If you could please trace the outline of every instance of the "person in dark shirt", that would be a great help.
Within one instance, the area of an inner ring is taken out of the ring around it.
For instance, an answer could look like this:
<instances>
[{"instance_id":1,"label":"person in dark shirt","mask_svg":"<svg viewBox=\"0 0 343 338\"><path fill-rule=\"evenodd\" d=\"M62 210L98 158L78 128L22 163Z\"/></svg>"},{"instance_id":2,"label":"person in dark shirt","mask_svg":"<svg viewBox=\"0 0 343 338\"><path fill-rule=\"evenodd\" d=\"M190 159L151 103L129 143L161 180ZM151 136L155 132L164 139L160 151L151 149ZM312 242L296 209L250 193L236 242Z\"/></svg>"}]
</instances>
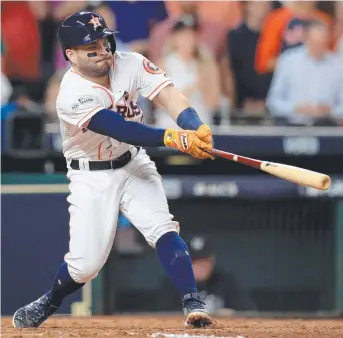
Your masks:
<instances>
[{"instance_id":1,"label":"person in dark shirt","mask_svg":"<svg viewBox=\"0 0 343 338\"><path fill-rule=\"evenodd\" d=\"M235 107L239 109L243 109L249 114L260 113L264 113L265 109L265 99L267 95L271 80L273 74L258 74L255 68L255 57L257 45L260 37L260 33L264 20L271 10L271 3L268 1L249 1L244 3L244 20L237 28L228 32L227 37L227 44L229 59L229 64L231 64L236 90L236 102Z\"/></svg>"},{"instance_id":2,"label":"person in dark shirt","mask_svg":"<svg viewBox=\"0 0 343 338\"><path fill-rule=\"evenodd\" d=\"M233 274L224 272L217 266L215 257L209 239L203 236L195 236L187 243L191 255L194 274L198 290L201 298L206 304L207 309L214 314L224 314L231 313L235 310L240 311L247 311L256 310L256 306L250 298L248 294L241 286ZM171 283L169 279L163 278L159 285L159 311L179 311L181 301L176 293L165 292L167 286Z\"/></svg>"}]
</instances>

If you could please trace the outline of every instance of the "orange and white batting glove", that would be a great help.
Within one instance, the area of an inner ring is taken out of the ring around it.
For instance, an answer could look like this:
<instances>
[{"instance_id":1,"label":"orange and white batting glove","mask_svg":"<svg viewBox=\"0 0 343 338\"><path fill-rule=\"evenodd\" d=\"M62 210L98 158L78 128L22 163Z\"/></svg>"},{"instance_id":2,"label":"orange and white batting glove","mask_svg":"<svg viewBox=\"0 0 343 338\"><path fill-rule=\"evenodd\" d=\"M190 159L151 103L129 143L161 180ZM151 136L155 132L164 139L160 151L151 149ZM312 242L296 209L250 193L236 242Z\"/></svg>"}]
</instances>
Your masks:
<instances>
[{"instance_id":1,"label":"orange and white batting glove","mask_svg":"<svg viewBox=\"0 0 343 338\"><path fill-rule=\"evenodd\" d=\"M212 150L212 144L204 142L197 136L195 131L183 130L167 129L164 136L164 142L166 146L177 149L182 152L186 153L196 158L200 159L204 159L213 158L213 156L207 152Z\"/></svg>"},{"instance_id":2,"label":"orange and white batting glove","mask_svg":"<svg viewBox=\"0 0 343 338\"><path fill-rule=\"evenodd\" d=\"M203 124L197 129L196 134L196 136L202 141L206 143L211 143L211 145L213 141L212 138L212 132L209 126L205 124Z\"/></svg>"},{"instance_id":3,"label":"orange and white batting glove","mask_svg":"<svg viewBox=\"0 0 343 338\"><path fill-rule=\"evenodd\" d=\"M196 136L203 142L207 144L211 149L212 150L213 145L213 141L212 132L209 126L205 124L202 124L198 129L196 132ZM214 156L212 156L211 159L214 159Z\"/></svg>"}]
</instances>

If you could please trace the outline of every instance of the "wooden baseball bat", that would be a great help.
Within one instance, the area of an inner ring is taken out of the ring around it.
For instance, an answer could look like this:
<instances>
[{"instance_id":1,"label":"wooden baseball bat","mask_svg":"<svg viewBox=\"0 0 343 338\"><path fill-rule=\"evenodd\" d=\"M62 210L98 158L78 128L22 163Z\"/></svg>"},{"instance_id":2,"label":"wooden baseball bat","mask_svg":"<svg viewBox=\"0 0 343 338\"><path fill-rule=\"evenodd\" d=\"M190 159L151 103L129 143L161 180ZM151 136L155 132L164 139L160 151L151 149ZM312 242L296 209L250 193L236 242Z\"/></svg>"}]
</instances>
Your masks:
<instances>
[{"instance_id":1,"label":"wooden baseball bat","mask_svg":"<svg viewBox=\"0 0 343 338\"><path fill-rule=\"evenodd\" d=\"M212 154L217 156L237 162L263 171L275 176L283 179L303 186L315 188L319 190L326 190L330 187L331 183L331 178L327 175L298 167L283 164L264 161L259 160L246 157L230 153L215 149L212 149Z\"/></svg>"}]
</instances>

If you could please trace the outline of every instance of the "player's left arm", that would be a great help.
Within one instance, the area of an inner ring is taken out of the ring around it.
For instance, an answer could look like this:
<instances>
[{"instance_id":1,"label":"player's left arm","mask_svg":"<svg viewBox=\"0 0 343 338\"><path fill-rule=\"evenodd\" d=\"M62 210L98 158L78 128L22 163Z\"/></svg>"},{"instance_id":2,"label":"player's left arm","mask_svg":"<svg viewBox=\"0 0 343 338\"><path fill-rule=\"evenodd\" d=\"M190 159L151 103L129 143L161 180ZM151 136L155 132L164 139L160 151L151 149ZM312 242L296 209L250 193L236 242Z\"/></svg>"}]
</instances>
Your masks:
<instances>
[{"instance_id":1,"label":"player's left arm","mask_svg":"<svg viewBox=\"0 0 343 338\"><path fill-rule=\"evenodd\" d=\"M207 125L202 122L195 109L191 107L187 99L177 88L172 85L168 85L159 92L154 99L156 103L163 106L168 112L180 128L187 130L197 130L197 136L203 141L207 143L212 143L212 134L211 130L208 125Z\"/></svg>"}]
</instances>

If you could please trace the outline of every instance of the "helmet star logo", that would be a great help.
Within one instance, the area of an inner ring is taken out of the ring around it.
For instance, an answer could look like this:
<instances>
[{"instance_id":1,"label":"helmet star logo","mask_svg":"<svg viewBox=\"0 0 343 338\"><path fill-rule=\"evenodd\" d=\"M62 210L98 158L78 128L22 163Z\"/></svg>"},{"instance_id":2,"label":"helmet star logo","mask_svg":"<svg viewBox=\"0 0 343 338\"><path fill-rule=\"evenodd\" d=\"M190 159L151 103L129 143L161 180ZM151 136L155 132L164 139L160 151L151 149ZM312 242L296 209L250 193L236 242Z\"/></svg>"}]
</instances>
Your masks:
<instances>
[{"instance_id":1,"label":"helmet star logo","mask_svg":"<svg viewBox=\"0 0 343 338\"><path fill-rule=\"evenodd\" d=\"M98 27L102 27L102 25L99 20L100 19L92 15L92 19L88 22L91 24L93 24L94 28L95 31Z\"/></svg>"}]
</instances>

